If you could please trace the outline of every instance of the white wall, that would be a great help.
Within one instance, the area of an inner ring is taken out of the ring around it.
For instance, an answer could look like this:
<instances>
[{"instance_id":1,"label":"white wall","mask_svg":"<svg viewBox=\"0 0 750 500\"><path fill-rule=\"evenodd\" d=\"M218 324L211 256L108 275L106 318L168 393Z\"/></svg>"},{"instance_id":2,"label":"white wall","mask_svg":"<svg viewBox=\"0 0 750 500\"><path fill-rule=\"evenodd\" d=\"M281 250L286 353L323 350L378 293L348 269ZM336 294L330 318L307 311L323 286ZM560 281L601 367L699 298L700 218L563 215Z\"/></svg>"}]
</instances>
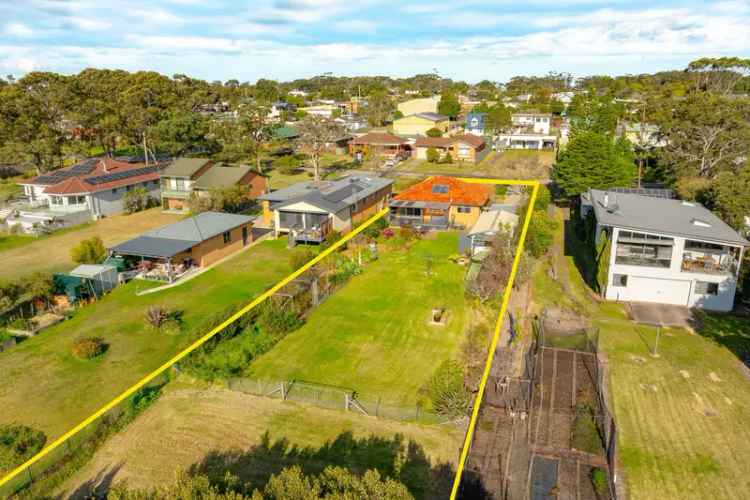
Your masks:
<instances>
[{"instance_id":1,"label":"white wall","mask_svg":"<svg viewBox=\"0 0 750 500\"><path fill-rule=\"evenodd\" d=\"M654 302L687 306L720 311L730 311L733 307L737 281L737 275L709 274L682 271L682 261L685 245L685 238L675 237L671 260L669 268L616 264L616 243L620 229L614 227L607 286L605 296L607 300ZM695 290L697 281L718 283L718 295L697 294ZM627 287L614 286L614 274L628 276ZM659 234L645 231L636 231L647 234ZM597 236L602 228L597 224Z\"/></svg>"}]
</instances>

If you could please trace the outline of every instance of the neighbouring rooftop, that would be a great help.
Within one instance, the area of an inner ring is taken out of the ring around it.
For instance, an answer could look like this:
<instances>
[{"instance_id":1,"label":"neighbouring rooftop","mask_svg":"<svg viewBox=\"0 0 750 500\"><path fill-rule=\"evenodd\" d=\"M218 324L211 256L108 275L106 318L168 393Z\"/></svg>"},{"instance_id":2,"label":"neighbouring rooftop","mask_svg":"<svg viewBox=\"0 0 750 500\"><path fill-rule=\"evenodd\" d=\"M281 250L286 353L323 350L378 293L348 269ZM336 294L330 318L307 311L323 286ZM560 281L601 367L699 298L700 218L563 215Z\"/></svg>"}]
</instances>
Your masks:
<instances>
[{"instance_id":1,"label":"neighbouring rooftop","mask_svg":"<svg viewBox=\"0 0 750 500\"><path fill-rule=\"evenodd\" d=\"M591 189L588 194L598 222L603 225L651 232L669 235L730 244L748 246L749 242L712 212L699 203L639 194L604 191Z\"/></svg>"}]
</instances>

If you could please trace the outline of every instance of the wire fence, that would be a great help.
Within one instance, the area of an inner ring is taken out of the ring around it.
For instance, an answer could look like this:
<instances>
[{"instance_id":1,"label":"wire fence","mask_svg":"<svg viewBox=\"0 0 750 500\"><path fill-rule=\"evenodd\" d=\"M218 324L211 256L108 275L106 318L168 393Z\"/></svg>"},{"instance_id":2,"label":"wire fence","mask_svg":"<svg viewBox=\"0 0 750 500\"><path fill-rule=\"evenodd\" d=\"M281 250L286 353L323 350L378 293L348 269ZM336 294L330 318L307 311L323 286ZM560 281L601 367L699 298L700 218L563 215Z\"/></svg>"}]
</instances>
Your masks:
<instances>
[{"instance_id":1,"label":"wire fence","mask_svg":"<svg viewBox=\"0 0 750 500\"><path fill-rule=\"evenodd\" d=\"M611 400L611 393L606 374L606 367L599 348L599 330L595 328L588 328L582 325L579 318L553 317L546 309L535 327L536 339L535 346L569 350L591 353L596 361L589 364L596 392L595 399L594 418L599 435L601 439L609 471L608 478L610 498L617 500L618 496L618 488L617 484L618 472L617 425L609 404Z\"/></svg>"},{"instance_id":2,"label":"wire fence","mask_svg":"<svg viewBox=\"0 0 750 500\"><path fill-rule=\"evenodd\" d=\"M449 423L452 419L425 408L417 404L405 406L394 404L377 397L364 397L354 389L299 380L290 380L286 381L246 378L229 378L227 385L229 389L257 396L269 397L289 401L307 404L327 409L352 412L364 415L390 420L428 424L442 424Z\"/></svg>"}]
</instances>

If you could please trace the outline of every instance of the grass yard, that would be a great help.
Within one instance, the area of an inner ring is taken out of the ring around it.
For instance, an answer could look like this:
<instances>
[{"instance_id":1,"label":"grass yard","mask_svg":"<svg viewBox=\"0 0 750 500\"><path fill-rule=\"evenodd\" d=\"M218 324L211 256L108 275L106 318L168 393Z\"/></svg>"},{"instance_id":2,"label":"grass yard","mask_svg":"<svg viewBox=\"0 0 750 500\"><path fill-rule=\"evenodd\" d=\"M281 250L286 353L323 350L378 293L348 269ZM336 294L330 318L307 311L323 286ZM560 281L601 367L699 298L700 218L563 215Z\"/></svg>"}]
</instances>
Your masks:
<instances>
[{"instance_id":1,"label":"grass yard","mask_svg":"<svg viewBox=\"0 0 750 500\"><path fill-rule=\"evenodd\" d=\"M183 216L163 213L159 207L129 215L115 215L97 221L66 229L43 237L11 236L0 238L0 251L2 251L3 264L0 268L0 280L15 280L29 275L34 272L52 272L65 271L75 266L70 257L70 251L79 241L96 236L100 236L107 247L136 236L145 231L179 220Z\"/></svg>"},{"instance_id":2,"label":"grass yard","mask_svg":"<svg viewBox=\"0 0 750 500\"><path fill-rule=\"evenodd\" d=\"M188 337L202 333L212 316L225 310L230 306L245 303L290 272L284 240L262 242L188 282L176 287L151 294L135 296L136 289L155 285L138 279L118 288L98 302L78 310L73 318L50 328L6 352L0 353L0 370L3 380L0 390L0 423L20 422L44 431L49 439L57 437L164 362L188 342ZM184 312L185 332L180 334L156 333L146 326L144 316L146 309L155 304ZM105 354L92 360L81 360L71 355L71 344L78 336L100 336L110 345Z\"/></svg>"},{"instance_id":3,"label":"grass yard","mask_svg":"<svg viewBox=\"0 0 750 500\"><path fill-rule=\"evenodd\" d=\"M555 162L555 151L515 150L507 150L502 152L491 152L480 164L475 167L474 172L499 178L547 180L550 176L550 168Z\"/></svg>"},{"instance_id":4,"label":"grass yard","mask_svg":"<svg viewBox=\"0 0 750 500\"><path fill-rule=\"evenodd\" d=\"M382 253L379 260L368 265L363 273L352 280L311 313L303 327L287 336L272 349L251 364L247 372L250 377L277 380L295 379L355 389L363 401L375 402L381 397L383 402L413 408L418 398L417 392L442 361L457 356L469 319L469 304L464 294L464 268L449 261L447 257L458 252L458 233L445 232L417 242L408 250L396 250ZM447 326L433 326L428 324L432 308L448 307L449 317ZM432 261L431 276L426 275L428 258Z\"/></svg>"},{"instance_id":5,"label":"grass yard","mask_svg":"<svg viewBox=\"0 0 750 500\"><path fill-rule=\"evenodd\" d=\"M314 472L326 465L337 465L362 470L377 468L388 475L401 477L407 485L417 490L423 476L440 464L449 464L450 478L455 468L456 450L452 444L462 437L457 427L403 424L335 410L329 410L219 389L198 390L180 386L179 380L167 387L167 393L122 432L110 439L84 468L74 475L57 494L65 497L86 483L95 486L106 477L115 483L125 480L133 487L147 488L173 481L177 471L192 468L205 471L199 464L208 457L213 470L229 470L255 486L265 484L269 475L295 463Z\"/></svg>"},{"instance_id":6,"label":"grass yard","mask_svg":"<svg viewBox=\"0 0 750 500\"><path fill-rule=\"evenodd\" d=\"M750 498L750 429L747 425L750 415L750 373L742 364L735 353L750 352L750 321L725 314L698 314L697 333L679 329L664 330L659 341L659 358L651 357L656 335L655 328L637 324L629 319L624 306L615 303L594 301L575 264L574 256L552 251L559 280L552 279L548 272L550 262L539 262L533 277L534 306L538 310L549 304L573 310L590 318L593 325L600 329L600 347L608 359L610 393L619 430L618 450L628 497L635 499L689 498L703 499ZM559 248L562 241L562 228L555 243Z\"/></svg>"}]
</instances>

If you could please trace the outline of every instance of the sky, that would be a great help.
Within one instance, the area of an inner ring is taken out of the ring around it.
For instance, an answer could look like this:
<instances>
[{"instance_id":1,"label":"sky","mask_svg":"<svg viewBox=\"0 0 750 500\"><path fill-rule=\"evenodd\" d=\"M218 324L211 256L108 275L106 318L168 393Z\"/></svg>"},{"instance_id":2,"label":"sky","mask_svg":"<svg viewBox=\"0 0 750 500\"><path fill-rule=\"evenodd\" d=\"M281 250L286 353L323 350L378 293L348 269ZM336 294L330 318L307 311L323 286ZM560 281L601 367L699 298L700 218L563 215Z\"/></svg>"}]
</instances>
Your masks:
<instances>
[{"instance_id":1,"label":"sky","mask_svg":"<svg viewBox=\"0 0 750 500\"><path fill-rule=\"evenodd\" d=\"M503 0L487 1L261 0L246 2L238 0L0 0L0 75L14 74L17 78L30 71L41 70L71 74L90 67L156 71L168 75L179 73L212 81L234 79L253 82L260 78L289 80L329 73L342 76L381 75L400 77L435 71L442 76L474 83L484 79L503 82L515 75L542 75L552 71L568 72L578 77L594 74L622 75L684 68L690 61L700 57L735 56L750 57L750 0L717 1L597 0Z\"/></svg>"}]
</instances>

